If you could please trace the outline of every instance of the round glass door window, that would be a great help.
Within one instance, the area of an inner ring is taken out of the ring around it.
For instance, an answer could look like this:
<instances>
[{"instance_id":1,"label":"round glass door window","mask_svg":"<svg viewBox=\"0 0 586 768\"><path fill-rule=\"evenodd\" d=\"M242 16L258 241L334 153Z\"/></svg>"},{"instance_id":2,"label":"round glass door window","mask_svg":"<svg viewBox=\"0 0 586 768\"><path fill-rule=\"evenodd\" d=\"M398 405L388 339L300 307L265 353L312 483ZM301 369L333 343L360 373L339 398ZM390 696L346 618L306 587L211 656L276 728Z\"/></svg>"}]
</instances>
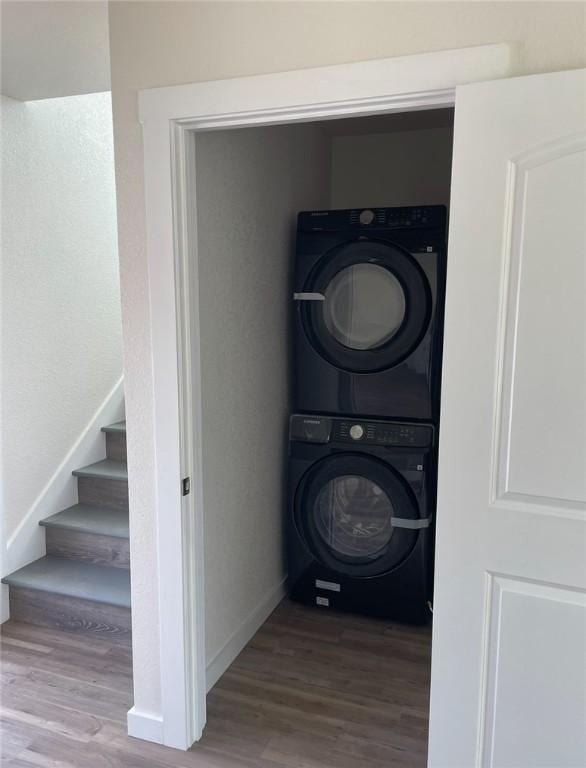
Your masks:
<instances>
[{"instance_id":1,"label":"round glass door window","mask_svg":"<svg viewBox=\"0 0 586 768\"><path fill-rule=\"evenodd\" d=\"M346 558L357 558L363 561L379 557L388 545L393 533L392 519L394 512L390 498L380 486L365 477L354 475L344 475L333 478L323 485L314 503L314 519L316 531L331 551Z\"/></svg>"},{"instance_id":2,"label":"round glass door window","mask_svg":"<svg viewBox=\"0 0 586 768\"><path fill-rule=\"evenodd\" d=\"M387 269L376 264L368 263L359 263L343 269L337 273L329 283L325 291L325 301L323 307L324 321L329 332L339 343L350 349L357 350L375 349L389 342L397 332L405 319L406 305L405 294L398 279Z\"/></svg>"},{"instance_id":3,"label":"round glass door window","mask_svg":"<svg viewBox=\"0 0 586 768\"><path fill-rule=\"evenodd\" d=\"M324 300L301 301L300 310L302 322L309 341L319 354L340 369L360 373L369 373L385 370L399 363L418 346L428 326L432 309L432 301L429 281L414 257L401 247L376 241L354 241L334 248L322 257L306 281L302 291L322 295Z\"/></svg>"}]
</instances>

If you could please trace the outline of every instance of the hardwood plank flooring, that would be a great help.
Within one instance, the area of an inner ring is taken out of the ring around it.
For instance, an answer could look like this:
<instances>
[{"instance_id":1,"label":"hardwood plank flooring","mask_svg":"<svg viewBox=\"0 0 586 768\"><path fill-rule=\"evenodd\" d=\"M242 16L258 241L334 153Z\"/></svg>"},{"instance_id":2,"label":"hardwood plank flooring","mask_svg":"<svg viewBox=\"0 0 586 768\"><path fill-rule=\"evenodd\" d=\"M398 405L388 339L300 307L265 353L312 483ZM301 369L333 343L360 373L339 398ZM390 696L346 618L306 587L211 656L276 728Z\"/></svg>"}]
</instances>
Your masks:
<instances>
[{"instance_id":1,"label":"hardwood plank flooring","mask_svg":"<svg viewBox=\"0 0 586 768\"><path fill-rule=\"evenodd\" d=\"M128 608L32 589L10 586L10 603L11 615L16 622L30 622L40 626L61 628L65 631L93 634L97 636L107 636L108 642L131 646L131 616Z\"/></svg>"},{"instance_id":2,"label":"hardwood plank flooring","mask_svg":"<svg viewBox=\"0 0 586 768\"><path fill-rule=\"evenodd\" d=\"M46 547L48 555L71 559L82 560L98 565L115 567L127 569L130 567L129 550L129 539L63 529L46 527Z\"/></svg>"},{"instance_id":3,"label":"hardwood plank flooring","mask_svg":"<svg viewBox=\"0 0 586 768\"><path fill-rule=\"evenodd\" d=\"M2 765L8 768L381 768L418 768L426 765L431 632L429 628L416 628L349 615L328 613L284 600L208 695L208 723L201 742L185 753L127 737L126 712L132 705L132 674L130 649L109 641L11 621L2 626L1 710Z\"/></svg>"},{"instance_id":4,"label":"hardwood plank flooring","mask_svg":"<svg viewBox=\"0 0 586 768\"><path fill-rule=\"evenodd\" d=\"M98 506L103 506L128 510L128 485L127 481L82 476L78 478L78 497L80 503Z\"/></svg>"}]
</instances>

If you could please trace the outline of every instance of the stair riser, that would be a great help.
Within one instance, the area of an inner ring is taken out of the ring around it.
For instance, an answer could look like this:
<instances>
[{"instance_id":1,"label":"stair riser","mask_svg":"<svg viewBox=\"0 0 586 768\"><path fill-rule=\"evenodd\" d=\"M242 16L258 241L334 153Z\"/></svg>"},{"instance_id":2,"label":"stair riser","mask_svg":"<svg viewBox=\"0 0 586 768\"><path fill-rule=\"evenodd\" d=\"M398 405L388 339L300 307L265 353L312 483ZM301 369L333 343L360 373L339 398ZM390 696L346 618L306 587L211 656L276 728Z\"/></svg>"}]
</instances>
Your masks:
<instances>
[{"instance_id":1,"label":"stair riser","mask_svg":"<svg viewBox=\"0 0 586 768\"><path fill-rule=\"evenodd\" d=\"M128 509L128 483L124 480L113 480L101 478L85 477L78 477L78 492L79 502L89 504L114 507L122 509Z\"/></svg>"},{"instance_id":2,"label":"stair riser","mask_svg":"<svg viewBox=\"0 0 586 768\"><path fill-rule=\"evenodd\" d=\"M98 637L102 637L112 642L127 646L131 645L131 618L130 609L81 599L61 596L54 593L10 586L10 612L11 620Z\"/></svg>"},{"instance_id":3,"label":"stair riser","mask_svg":"<svg viewBox=\"0 0 586 768\"><path fill-rule=\"evenodd\" d=\"M46 540L47 554L74 560L80 560L100 565L124 568L129 569L129 541L125 539L63 529L46 527Z\"/></svg>"},{"instance_id":4,"label":"stair riser","mask_svg":"<svg viewBox=\"0 0 586 768\"><path fill-rule=\"evenodd\" d=\"M126 439L126 433L107 432L106 435L106 454L107 458L117 461L122 461L126 462L127 458Z\"/></svg>"}]
</instances>

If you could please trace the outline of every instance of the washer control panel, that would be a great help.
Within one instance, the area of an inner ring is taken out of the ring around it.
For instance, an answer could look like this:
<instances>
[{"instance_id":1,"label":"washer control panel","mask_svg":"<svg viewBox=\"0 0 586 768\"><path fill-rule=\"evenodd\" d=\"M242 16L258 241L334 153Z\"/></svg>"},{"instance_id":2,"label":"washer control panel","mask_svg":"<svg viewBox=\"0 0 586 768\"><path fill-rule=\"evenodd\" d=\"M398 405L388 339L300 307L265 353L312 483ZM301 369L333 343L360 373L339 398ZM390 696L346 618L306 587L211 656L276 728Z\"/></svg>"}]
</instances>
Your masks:
<instances>
[{"instance_id":1,"label":"washer control panel","mask_svg":"<svg viewBox=\"0 0 586 768\"><path fill-rule=\"evenodd\" d=\"M375 445L414 447L427 447L433 444L433 427L425 425L411 424L397 422L377 421L354 421L343 419L334 419L331 442L357 443Z\"/></svg>"},{"instance_id":2,"label":"washer control panel","mask_svg":"<svg viewBox=\"0 0 586 768\"><path fill-rule=\"evenodd\" d=\"M434 428L428 425L377 420L352 420L343 418L307 415L292 415L290 423L290 439L294 441L320 443L335 443L424 448L432 447L434 440Z\"/></svg>"}]
</instances>

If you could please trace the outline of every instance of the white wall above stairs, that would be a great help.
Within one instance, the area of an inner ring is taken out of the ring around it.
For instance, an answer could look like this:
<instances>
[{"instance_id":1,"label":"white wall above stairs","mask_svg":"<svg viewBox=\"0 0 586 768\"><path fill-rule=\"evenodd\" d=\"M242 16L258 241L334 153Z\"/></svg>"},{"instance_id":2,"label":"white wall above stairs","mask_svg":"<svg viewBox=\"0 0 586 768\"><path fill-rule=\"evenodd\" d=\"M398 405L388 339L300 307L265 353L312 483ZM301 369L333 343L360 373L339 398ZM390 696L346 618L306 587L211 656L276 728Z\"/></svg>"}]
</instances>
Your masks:
<instances>
[{"instance_id":1,"label":"white wall above stairs","mask_svg":"<svg viewBox=\"0 0 586 768\"><path fill-rule=\"evenodd\" d=\"M49 489L56 489L67 461L84 441L83 437L98 412L110 398L122 376L122 354L111 103L109 93L25 103L2 97L2 325L3 331L0 361L2 372L2 443L1 447L3 571L22 565L32 542L22 536L32 520L33 545L37 519L60 510L47 507ZM7 561L6 541L10 541L11 553ZM32 560L38 556L38 546L33 546Z\"/></svg>"}]
</instances>

